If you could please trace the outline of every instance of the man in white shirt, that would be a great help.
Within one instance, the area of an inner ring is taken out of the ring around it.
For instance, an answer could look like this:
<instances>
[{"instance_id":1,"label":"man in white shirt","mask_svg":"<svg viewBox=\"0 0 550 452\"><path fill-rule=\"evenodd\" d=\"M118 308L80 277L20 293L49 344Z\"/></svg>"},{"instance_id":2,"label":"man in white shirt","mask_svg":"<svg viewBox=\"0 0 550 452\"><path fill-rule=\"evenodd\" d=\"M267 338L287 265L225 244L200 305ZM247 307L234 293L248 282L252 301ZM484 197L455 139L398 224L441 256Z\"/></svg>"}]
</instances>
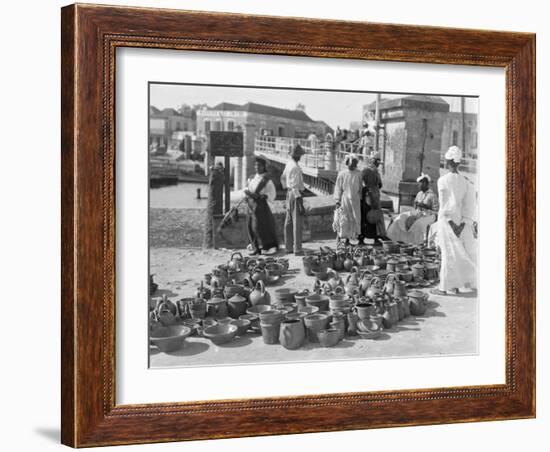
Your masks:
<instances>
[{"instance_id":1,"label":"man in white shirt","mask_svg":"<svg viewBox=\"0 0 550 452\"><path fill-rule=\"evenodd\" d=\"M286 211L284 235L286 252L290 253L294 252L295 255L303 255L302 244L302 219L305 212L303 204L302 192L305 188L303 181L303 174L298 162L303 154L305 153L303 149L300 145L296 145L291 151L290 158L286 165L281 178L282 187L287 190L286 202Z\"/></svg>"}]
</instances>

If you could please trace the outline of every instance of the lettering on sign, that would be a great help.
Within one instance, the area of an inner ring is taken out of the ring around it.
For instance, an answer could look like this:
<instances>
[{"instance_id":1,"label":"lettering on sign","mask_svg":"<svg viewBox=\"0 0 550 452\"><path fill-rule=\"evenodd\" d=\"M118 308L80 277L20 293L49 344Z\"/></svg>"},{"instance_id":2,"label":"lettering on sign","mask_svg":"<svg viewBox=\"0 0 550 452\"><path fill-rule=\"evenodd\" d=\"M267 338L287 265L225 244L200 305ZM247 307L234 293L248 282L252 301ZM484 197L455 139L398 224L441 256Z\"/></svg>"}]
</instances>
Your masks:
<instances>
[{"instance_id":1,"label":"lettering on sign","mask_svg":"<svg viewBox=\"0 0 550 452\"><path fill-rule=\"evenodd\" d=\"M243 156L243 132L214 131L210 131L210 151L212 156L239 157Z\"/></svg>"}]
</instances>

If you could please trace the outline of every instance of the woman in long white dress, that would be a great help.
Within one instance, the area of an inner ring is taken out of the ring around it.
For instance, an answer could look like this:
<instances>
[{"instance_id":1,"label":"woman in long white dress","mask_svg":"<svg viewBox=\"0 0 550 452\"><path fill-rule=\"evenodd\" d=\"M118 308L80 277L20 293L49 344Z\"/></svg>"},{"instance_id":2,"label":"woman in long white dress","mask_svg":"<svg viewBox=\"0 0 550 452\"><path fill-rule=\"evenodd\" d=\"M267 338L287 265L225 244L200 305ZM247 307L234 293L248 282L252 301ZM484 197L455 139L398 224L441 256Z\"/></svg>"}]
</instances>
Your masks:
<instances>
[{"instance_id":1,"label":"woman in long white dress","mask_svg":"<svg viewBox=\"0 0 550 452\"><path fill-rule=\"evenodd\" d=\"M417 179L420 189L415 198L414 205L414 210L402 213L397 216L389 227L387 233L388 237L393 241L399 241L414 244L420 244L424 242L429 225L433 224L436 220L436 214L439 208L438 198L429 185L432 180L429 175L423 173Z\"/></svg>"},{"instance_id":2,"label":"woman in long white dress","mask_svg":"<svg viewBox=\"0 0 550 452\"><path fill-rule=\"evenodd\" d=\"M458 169L462 154L458 147L452 146L445 155L446 163L449 172L438 179L438 189L440 206L438 216L436 242L441 251L440 287L432 292L439 295L451 293L456 294L461 288L477 288L477 224L475 220L477 212L474 187L463 175L459 174Z\"/></svg>"},{"instance_id":3,"label":"woman in long white dress","mask_svg":"<svg viewBox=\"0 0 550 452\"><path fill-rule=\"evenodd\" d=\"M357 168L358 160L357 156L350 154L345 161L348 168L339 172L335 185L334 194L334 198L336 202L336 208L335 221L332 228L336 231L339 239L344 239L347 245L351 239L357 239L361 232L361 212L362 174Z\"/></svg>"}]
</instances>

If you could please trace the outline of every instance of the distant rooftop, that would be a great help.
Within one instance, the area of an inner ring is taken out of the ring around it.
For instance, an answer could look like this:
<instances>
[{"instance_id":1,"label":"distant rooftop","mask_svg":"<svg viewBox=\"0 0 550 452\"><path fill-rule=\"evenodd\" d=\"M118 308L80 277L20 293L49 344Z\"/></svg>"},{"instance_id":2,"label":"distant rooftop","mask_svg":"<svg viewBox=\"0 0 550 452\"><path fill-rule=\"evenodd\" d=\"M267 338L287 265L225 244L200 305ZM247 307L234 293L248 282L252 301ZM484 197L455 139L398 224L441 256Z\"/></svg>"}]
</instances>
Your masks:
<instances>
[{"instance_id":1,"label":"distant rooftop","mask_svg":"<svg viewBox=\"0 0 550 452\"><path fill-rule=\"evenodd\" d=\"M223 102L209 109L211 110L230 111L241 111L262 114L279 117L310 122L316 122L308 116L304 111L298 110L293 110L280 108L249 102L243 105L241 105L225 102Z\"/></svg>"},{"instance_id":2,"label":"distant rooftop","mask_svg":"<svg viewBox=\"0 0 550 452\"><path fill-rule=\"evenodd\" d=\"M407 105L411 106L420 104L429 105L431 110L448 112L450 108L448 103L442 98L438 96L420 95L410 95L392 99L386 98L382 98L380 102L380 108L382 109L399 108ZM372 102L366 106L371 111L375 110L376 106L376 102Z\"/></svg>"}]
</instances>

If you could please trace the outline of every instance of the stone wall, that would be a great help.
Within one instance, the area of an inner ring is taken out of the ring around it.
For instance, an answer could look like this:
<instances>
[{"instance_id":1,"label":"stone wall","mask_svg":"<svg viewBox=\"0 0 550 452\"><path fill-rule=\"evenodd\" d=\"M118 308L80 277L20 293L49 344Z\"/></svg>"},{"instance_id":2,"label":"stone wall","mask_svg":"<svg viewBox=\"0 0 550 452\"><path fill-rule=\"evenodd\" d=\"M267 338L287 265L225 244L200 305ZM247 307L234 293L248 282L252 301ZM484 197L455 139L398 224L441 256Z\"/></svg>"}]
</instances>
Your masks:
<instances>
[{"instance_id":1,"label":"stone wall","mask_svg":"<svg viewBox=\"0 0 550 452\"><path fill-rule=\"evenodd\" d=\"M170 247L179 248L193 248L202 246L203 235L205 224L205 209L161 209L155 208L150 210L149 247L154 248ZM333 201L328 198L311 198L306 201L306 216L304 220L304 241L320 236L333 235L332 226L334 207ZM248 244L246 229L244 209L240 214L238 222L223 229L222 235L216 235L214 241L216 248L243 248ZM272 208L281 245L283 244L284 224L285 217L284 202L278 200ZM214 220L214 229L216 230L223 216L216 216Z\"/></svg>"}]
</instances>

